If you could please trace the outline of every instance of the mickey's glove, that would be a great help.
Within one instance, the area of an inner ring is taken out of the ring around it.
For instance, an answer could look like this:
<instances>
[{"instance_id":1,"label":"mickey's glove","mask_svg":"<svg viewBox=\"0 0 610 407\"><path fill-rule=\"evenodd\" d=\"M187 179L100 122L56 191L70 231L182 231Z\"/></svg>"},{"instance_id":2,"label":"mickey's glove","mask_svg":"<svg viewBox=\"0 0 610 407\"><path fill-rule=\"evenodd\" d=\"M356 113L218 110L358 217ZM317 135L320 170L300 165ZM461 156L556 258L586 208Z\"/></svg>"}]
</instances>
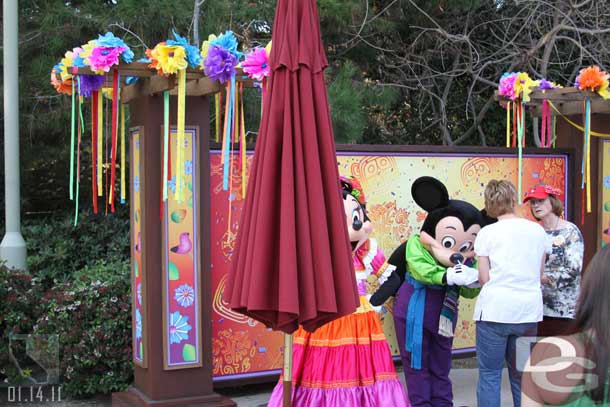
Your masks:
<instances>
[{"instance_id":1,"label":"mickey's glove","mask_svg":"<svg viewBox=\"0 0 610 407\"><path fill-rule=\"evenodd\" d=\"M381 313L382 309L382 307L381 305L377 306L370 304L375 312L380 313ZM372 296L371 294L367 294L366 297L369 302L370 303L371 297Z\"/></svg>"},{"instance_id":2,"label":"mickey's glove","mask_svg":"<svg viewBox=\"0 0 610 407\"><path fill-rule=\"evenodd\" d=\"M478 281L478 270L467 266L462 264L459 264L455 266L448 268L446 273L447 285L454 285L467 286L474 283Z\"/></svg>"}]
</instances>

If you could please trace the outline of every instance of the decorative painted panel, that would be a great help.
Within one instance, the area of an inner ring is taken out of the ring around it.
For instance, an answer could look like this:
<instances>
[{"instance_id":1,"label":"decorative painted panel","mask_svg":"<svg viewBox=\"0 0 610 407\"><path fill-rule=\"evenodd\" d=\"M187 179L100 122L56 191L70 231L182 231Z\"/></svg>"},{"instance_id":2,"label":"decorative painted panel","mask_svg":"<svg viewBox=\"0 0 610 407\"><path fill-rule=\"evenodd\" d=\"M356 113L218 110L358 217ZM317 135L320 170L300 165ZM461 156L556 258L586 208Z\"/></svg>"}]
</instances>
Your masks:
<instances>
[{"instance_id":1,"label":"decorative painted panel","mask_svg":"<svg viewBox=\"0 0 610 407\"><path fill-rule=\"evenodd\" d=\"M198 187L198 165L197 130L186 128L183 150L184 160L181 177L176 177L177 144L178 138L175 128L170 133L168 198L163 207L163 306L164 336L164 369L178 369L202 366L201 298L201 284L199 250L198 207L199 200ZM178 185L182 177L182 186ZM184 193L179 193L181 186Z\"/></svg>"}]
</instances>

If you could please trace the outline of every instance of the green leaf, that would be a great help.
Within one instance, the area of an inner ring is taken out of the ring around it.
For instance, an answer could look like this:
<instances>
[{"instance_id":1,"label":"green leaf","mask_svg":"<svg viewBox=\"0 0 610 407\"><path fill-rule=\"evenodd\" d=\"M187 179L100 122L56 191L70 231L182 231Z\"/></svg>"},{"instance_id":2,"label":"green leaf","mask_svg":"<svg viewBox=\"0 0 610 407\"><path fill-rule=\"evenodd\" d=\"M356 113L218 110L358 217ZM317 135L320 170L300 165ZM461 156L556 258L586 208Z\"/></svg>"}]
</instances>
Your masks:
<instances>
[{"instance_id":1,"label":"green leaf","mask_svg":"<svg viewBox=\"0 0 610 407\"><path fill-rule=\"evenodd\" d=\"M170 281L174 281L179 279L180 277L179 269L178 268L173 262L169 262L169 277Z\"/></svg>"},{"instance_id":2,"label":"green leaf","mask_svg":"<svg viewBox=\"0 0 610 407\"><path fill-rule=\"evenodd\" d=\"M195 361L196 359L196 350L194 346L189 344L185 344L183 348L183 357L184 361L189 361L187 362Z\"/></svg>"}]
</instances>

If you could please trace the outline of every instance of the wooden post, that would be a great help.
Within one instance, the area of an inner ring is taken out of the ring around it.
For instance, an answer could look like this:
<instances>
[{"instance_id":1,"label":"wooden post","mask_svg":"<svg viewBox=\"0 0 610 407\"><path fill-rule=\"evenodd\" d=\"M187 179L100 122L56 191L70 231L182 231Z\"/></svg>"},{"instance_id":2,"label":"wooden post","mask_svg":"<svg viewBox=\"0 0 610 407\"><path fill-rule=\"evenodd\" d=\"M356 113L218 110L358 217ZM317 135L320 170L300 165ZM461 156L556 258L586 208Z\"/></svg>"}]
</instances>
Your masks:
<instances>
[{"instance_id":1,"label":"wooden post","mask_svg":"<svg viewBox=\"0 0 610 407\"><path fill-rule=\"evenodd\" d=\"M190 134L193 178L190 187L192 195L192 228L189 234L193 250L183 259L193 262L195 271L188 285L193 288L194 312L187 321L189 339L198 338L192 345L182 337L170 338L175 329L170 324L180 317L183 325L186 308L171 312L169 302L174 296L177 270L167 270L166 255L175 256L174 250L169 251L176 242L166 238L167 218L170 214L162 211L161 179L163 171L162 141L163 137L163 95L158 94L133 98L130 103L131 174L132 246L132 299L134 331L134 385L124 392L112 394L112 404L117 407L128 406L235 406L234 401L213 392L211 351L212 345L210 270L209 155L209 101L207 96L186 97L186 128L192 130ZM171 99L170 124L176 125L176 97Z\"/></svg>"}]
</instances>

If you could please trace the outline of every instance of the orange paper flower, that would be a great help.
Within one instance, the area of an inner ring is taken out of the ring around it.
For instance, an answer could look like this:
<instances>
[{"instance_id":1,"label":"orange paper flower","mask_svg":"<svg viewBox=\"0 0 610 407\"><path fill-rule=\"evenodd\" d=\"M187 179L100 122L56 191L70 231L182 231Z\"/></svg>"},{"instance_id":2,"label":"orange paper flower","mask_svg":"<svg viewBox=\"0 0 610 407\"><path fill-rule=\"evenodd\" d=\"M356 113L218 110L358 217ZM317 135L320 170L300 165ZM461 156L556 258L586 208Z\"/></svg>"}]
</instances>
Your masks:
<instances>
[{"instance_id":1,"label":"orange paper flower","mask_svg":"<svg viewBox=\"0 0 610 407\"><path fill-rule=\"evenodd\" d=\"M54 87L58 93L64 93L62 94L72 95L72 79L64 81L60 80L57 76L58 72L54 67L51 73L51 83Z\"/></svg>"}]
</instances>

